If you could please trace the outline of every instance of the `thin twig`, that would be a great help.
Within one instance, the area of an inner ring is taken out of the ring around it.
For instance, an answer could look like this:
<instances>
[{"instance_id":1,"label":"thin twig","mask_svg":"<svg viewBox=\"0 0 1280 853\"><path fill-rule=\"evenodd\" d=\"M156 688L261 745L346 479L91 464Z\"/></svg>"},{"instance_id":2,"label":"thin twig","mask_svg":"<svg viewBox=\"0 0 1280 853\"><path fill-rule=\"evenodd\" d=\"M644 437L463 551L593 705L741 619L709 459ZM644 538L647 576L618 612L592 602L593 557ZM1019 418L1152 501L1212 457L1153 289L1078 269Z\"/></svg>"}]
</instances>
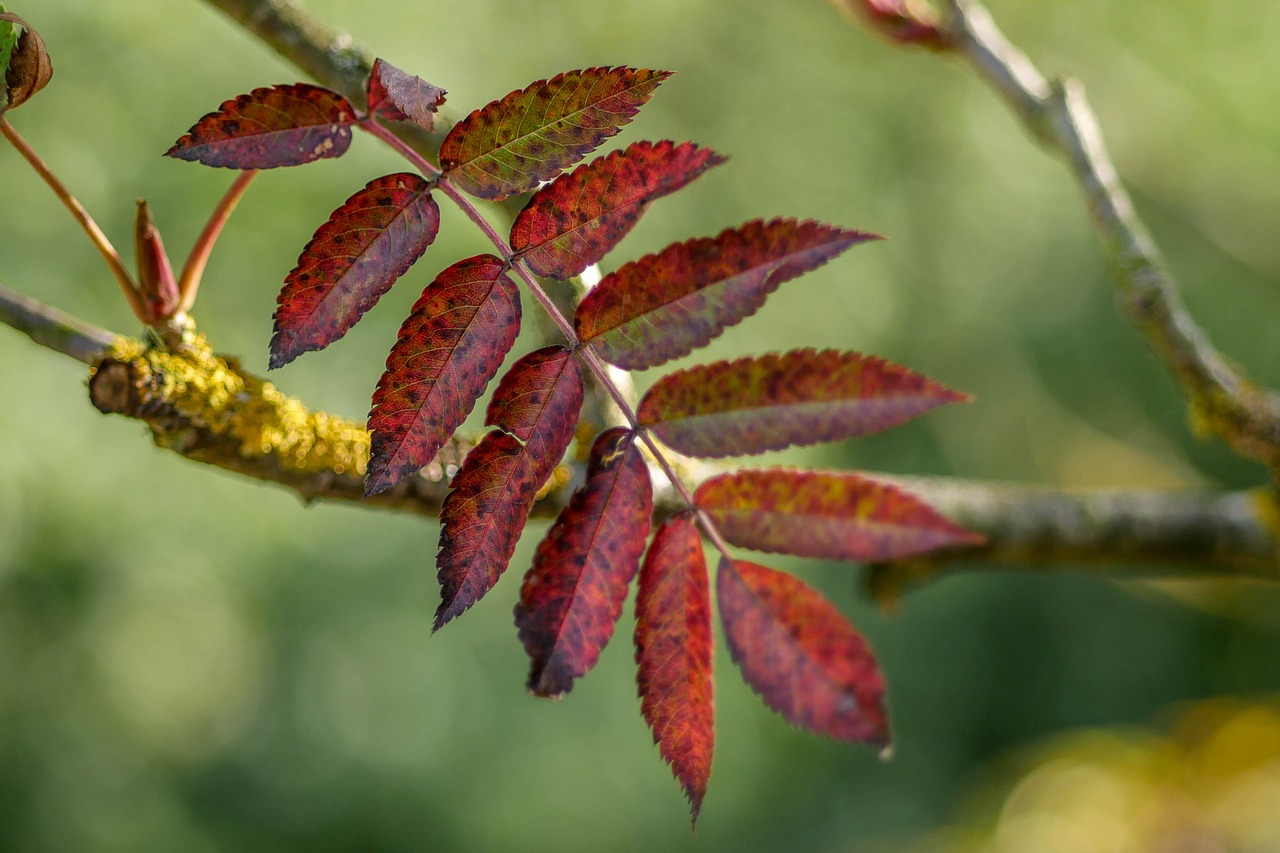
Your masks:
<instances>
[{"instance_id":1,"label":"thin twig","mask_svg":"<svg viewBox=\"0 0 1280 853\"><path fill-rule=\"evenodd\" d=\"M8 121L0 114L0 131L28 162L75 218L100 254L119 285L135 316L143 319L148 313L134 279L125 268L117 251L90 214L35 151Z\"/></svg>"},{"instance_id":2,"label":"thin twig","mask_svg":"<svg viewBox=\"0 0 1280 853\"><path fill-rule=\"evenodd\" d=\"M180 298L177 312L185 313L190 311L197 295L200 282L212 249L227 221L257 173L257 170L245 170L238 173L232 184L216 205L186 260L178 284Z\"/></svg>"},{"instance_id":3,"label":"thin twig","mask_svg":"<svg viewBox=\"0 0 1280 853\"><path fill-rule=\"evenodd\" d=\"M1215 348L1183 304L1176 282L1165 269L1154 242L1136 213L1105 146L1099 126L1078 82L1070 80L1050 82L1001 33L987 11L977 2L950 0L949 42L953 50L964 56L1002 97L1031 133L1066 161L1085 196L1113 278L1129 318L1173 374L1189 402L1195 429L1220 437L1239 454L1263 461L1275 472L1280 472L1280 397L1254 383Z\"/></svg>"}]
</instances>

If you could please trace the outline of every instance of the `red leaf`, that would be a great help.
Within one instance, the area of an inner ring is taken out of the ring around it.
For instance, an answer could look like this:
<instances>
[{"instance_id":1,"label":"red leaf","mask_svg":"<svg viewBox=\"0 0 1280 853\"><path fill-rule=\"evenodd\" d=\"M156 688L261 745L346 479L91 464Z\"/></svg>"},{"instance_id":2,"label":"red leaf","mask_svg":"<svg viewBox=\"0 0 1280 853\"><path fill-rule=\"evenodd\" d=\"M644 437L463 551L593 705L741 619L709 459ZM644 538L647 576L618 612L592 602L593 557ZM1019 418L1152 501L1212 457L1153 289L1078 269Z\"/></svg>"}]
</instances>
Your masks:
<instances>
[{"instance_id":1,"label":"red leaf","mask_svg":"<svg viewBox=\"0 0 1280 853\"><path fill-rule=\"evenodd\" d=\"M669 517L656 532L639 575L635 635L639 695L642 701L642 715L651 728L660 751L689 798L695 824L709 777L714 743L711 616L707 569L700 536L689 512Z\"/></svg>"},{"instance_id":2,"label":"red leaf","mask_svg":"<svg viewBox=\"0 0 1280 853\"><path fill-rule=\"evenodd\" d=\"M646 465L630 431L616 427L601 433L592 448L586 484L573 496L535 552L532 569L526 574L515 616L519 637L532 661L528 687L536 695L554 697L571 690L573 680L591 670L615 628L630 581L636 573L650 527L652 492Z\"/></svg>"},{"instance_id":3,"label":"red leaf","mask_svg":"<svg viewBox=\"0 0 1280 853\"><path fill-rule=\"evenodd\" d=\"M877 357L831 350L800 349L785 353L698 366L662 377L644 397L638 411L639 421L675 450L686 455L710 458L750 454L868 434L895 426L941 404L968 400L967 396L950 390L925 377Z\"/></svg>"},{"instance_id":4,"label":"red leaf","mask_svg":"<svg viewBox=\"0 0 1280 853\"><path fill-rule=\"evenodd\" d=\"M925 503L889 483L879 482L852 473L800 471L775 469L737 472L718 476L704 482L694 497L698 508L707 512L725 539L740 547L802 556L861 561L877 561L899 559L950 546L981 544L983 538L954 524Z\"/></svg>"},{"instance_id":5,"label":"red leaf","mask_svg":"<svg viewBox=\"0 0 1280 853\"><path fill-rule=\"evenodd\" d=\"M559 279L569 279L600 259L628 233L652 201L680 189L707 170L726 159L712 151L689 143L662 142L639 142L595 160L559 178L536 193L514 221L511 233L511 246L536 274Z\"/></svg>"},{"instance_id":6,"label":"red leaf","mask_svg":"<svg viewBox=\"0 0 1280 853\"><path fill-rule=\"evenodd\" d=\"M440 162L449 179L460 188L479 197L496 200L536 188L540 182L554 178L628 124L657 87L671 73L644 69L599 67L567 72L548 80L541 80L475 111L452 128L440 147Z\"/></svg>"},{"instance_id":7,"label":"red leaf","mask_svg":"<svg viewBox=\"0 0 1280 853\"><path fill-rule=\"evenodd\" d=\"M416 261L437 236L440 212L430 193L431 187L422 177L405 172L377 178L346 200L317 231L303 250L294 269L287 276L278 300L268 366L274 369L287 364L302 353L322 349L343 336Z\"/></svg>"},{"instance_id":8,"label":"red leaf","mask_svg":"<svg viewBox=\"0 0 1280 853\"><path fill-rule=\"evenodd\" d=\"M486 413L486 425L497 426L516 436L523 442L545 442L552 434L558 437L546 447L560 447L560 451L548 454L556 457L552 464L558 463L572 436L583 395L581 372L570 349L560 346L548 346L530 353L519 360L502 379L491 400Z\"/></svg>"},{"instance_id":9,"label":"red leaf","mask_svg":"<svg viewBox=\"0 0 1280 853\"><path fill-rule=\"evenodd\" d=\"M429 131L433 129L435 114L439 106L445 102L445 91L401 70L381 59L376 59L367 87L367 100L370 113L380 118L391 121L412 121Z\"/></svg>"},{"instance_id":10,"label":"red leaf","mask_svg":"<svg viewBox=\"0 0 1280 853\"><path fill-rule=\"evenodd\" d=\"M465 418L491 378L497 373L521 326L519 295L501 260L488 254L462 260L440 273L413 306L388 357L384 373L374 393L368 427L371 433L371 451L365 486L366 496L383 491L430 462Z\"/></svg>"},{"instance_id":11,"label":"red leaf","mask_svg":"<svg viewBox=\"0 0 1280 853\"><path fill-rule=\"evenodd\" d=\"M167 156L202 163L209 166L243 169L261 169L305 164L319 159L338 157L345 153L351 143L351 126L357 119L354 108L341 95L318 86L300 83L258 89L223 103L218 110L203 117L167 151Z\"/></svg>"},{"instance_id":12,"label":"red leaf","mask_svg":"<svg viewBox=\"0 0 1280 853\"><path fill-rule=\"evenodd\" d=\"M669 246L661 252L626 264L606 277L582 301L574 318L580 340L591 343L609 362L630 370L645 369L689 353L755 312L779 285L821 265L856 243L879 239L876 235L791 219L778 219L768 222L756 220L712 238L697 239Z\"/></svg>"},{"instance_id":13,"label":"red leaf","mask_svg":"<svg viewBox=\"0 0 1280 853\"><path fill-rule=\"evenodd\" d=\"M462 613L492 588L506 569L535 498L571 443L583 398L581 374L572 353L564 347L547 347L521 358L502 379L490 404L487 421L508 431L490 433L467 456L442 507L438 579L442 588L442 601L436 615L435 630Z\"/></svg>"},{"instance_id":14,"label":"red leaf","mask_svg":"<svg viewBox=\"0 0 1280 853\"><path fill-rule=\"evenodd\" d=\"M874 657L861 636L829 601L794 577L750 562L721 560L717 580L717 598L731 656L739 666L747 683L775 710L796 726L840 740L866 742L883 747L890 741L883 703L884 680Z\"/></svg>"}]
</instances>

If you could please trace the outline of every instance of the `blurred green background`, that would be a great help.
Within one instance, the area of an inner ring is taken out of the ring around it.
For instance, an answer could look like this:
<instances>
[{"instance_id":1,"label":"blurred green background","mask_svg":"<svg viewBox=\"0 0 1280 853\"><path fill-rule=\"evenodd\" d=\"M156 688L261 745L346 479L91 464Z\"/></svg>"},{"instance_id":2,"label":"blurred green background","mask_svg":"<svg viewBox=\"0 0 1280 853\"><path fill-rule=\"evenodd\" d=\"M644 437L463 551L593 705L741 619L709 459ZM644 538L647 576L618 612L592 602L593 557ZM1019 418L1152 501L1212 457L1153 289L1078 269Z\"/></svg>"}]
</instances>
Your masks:
<instances>
[{"instance_id":1,"label":"blurred green background","mask_svg":"<svg viewBox=\"0 0 1280 853\"><path fill-rule=\"evenodd\" d=\"M141 425L91 409L81 366L0 328L0 850L32 850L824 850L945 849L936 827L975 820L974 792L1003 789L1018 749L1080 727L1160 725L1183 703L1223 696L1260 697L1280 688L1280 599L1271 588L1195 585L1167 588L1005 572L972 572L910 595L896 615L879 613L857 592L857 567L773 559L826 591L870 638L888 675L896 751L893 761L791 730L753 696L718 649L716 760L697 836L690 837L686 805L637 713L628 611L595 671L559 704L530 699L510 613L534 538L527 536L506 580L465 618L433 637L435 525L339 506L304 509L294 496L184 461L151 446ZM1077 192L960 62L896 49L843 20L823 1L561 0L553 4L311 0L308 7L398 65L446 88L454 116L562 69L625 63L679 71L621 138L689 138L731 155L730 162L654 208L607 265L761 216L806 216L889 235L788 286L710 350L715 358L807 344L864 350L898 360L978 398L874 438L777 457L769 461L1084 486L1254 486L1261 470L1187 434L1180 397L1119 315ZM1280 316L1280 89L1273 73L1280 7L1240 0L992 2L1004 30L1050 73L1069 72L1086 82L1121 168L1203 325L1259 379L1280 386L1280 339L1266 318ZM159 156L189 125L229 96L300 75L200 1L35 0L8 4L40 29L56 62L53 86L11 118L125 250L136 197L147 197L172 254L182 256L231 176ZM346 159L262 175L235 216L210 264L195 315L216 347L263 373L276 291L314 227L354 189L402 164L363 137ZM123 333L137 330L97 255L14 151L0 149L0 281ZM278 371L275 382L315 406L360 419L402 316L435 271L482 247L477 233L450 209L438 244L345 341Z\"/></svg>"}]
</instances>

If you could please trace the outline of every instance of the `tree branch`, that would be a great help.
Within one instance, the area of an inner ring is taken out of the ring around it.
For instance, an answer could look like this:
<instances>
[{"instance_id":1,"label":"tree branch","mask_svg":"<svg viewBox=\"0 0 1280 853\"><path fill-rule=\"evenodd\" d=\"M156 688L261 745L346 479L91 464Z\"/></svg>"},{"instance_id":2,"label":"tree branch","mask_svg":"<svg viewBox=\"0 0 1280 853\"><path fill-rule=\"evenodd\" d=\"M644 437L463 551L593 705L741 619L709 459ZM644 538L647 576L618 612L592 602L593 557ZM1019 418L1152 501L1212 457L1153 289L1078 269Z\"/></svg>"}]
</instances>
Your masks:
<instances>
[{"instance_id":1,"label":"tree branch","mask_svg":"<svg viewBox=\"0 0 1280 853\"><path fill-rule=\"evenodd\" d=\"M1112 276L1130 320L1175 377L1189 403L1192 425L1198 434L1216 435L1241 455L1258 459L1280 474L1280 396L1257 386L1213 346L1182 303L1176 283L1164 268L1158 251L1120 182L1095 117L1078 82L1071 80L1048 82L1024 55L1008 42L983 6L967 0L949 0L952 13L947 36L951 49L967 59L1041 142L1065 160L1084 194Z\"/></svg>"},{"instance_id":2,"label":"tree branch","mask_svg":"<svg viewBox=\"0 0 1280 853\"><path fill-rule=\"evenodd\" d=\"M370 435L361 424L306 408L301 402L280 392L270 383L243 371L235 360L214 354L202 335L192 333L183 347L172 353L131 339L120 339L92 371L89 385L90 399L100 411L140 419L149 426L156 444L190 459L289 488L308 501L335 500L437 517L452 477L475 442L454 436L427 467L392 489L365 500L363 478L369 457ZM567 500L572 471L561 465L533 508L536 515L556 514Z\"/></svg>"},{"instance_id":3,"label":"tree branch","mask_svg":"<svg viewBox=\"0 0 1280 853\"><path fill-rule=\"evenodd\" d=\"M934 552L917 558L872 566L867 578L868 589L880 600L893 600L908 588L983 564L1003 563L1031 571L1069 571L1117 579L1154 574L1164 577L1230 577L1280 581L1280 547L1274 531L1280 528L1280 508L1275 490L1266 488L1243 492L1128 490L1064 491L1052 488L934 478L888 478L884 478L918 495L957 523L987 536L987 545L959 550Z\"/></svg>"},{"instance_id":4,"label":"tree branch","mask_svg":"<svg viewBox=\"0 0 1280 853\"><path fill-rule=\"evenodd\" d=\"M38 344L92 366L103 357L106 352L123 340L120 336L95 326L0 284L0 322L18 329Z\"/></svg>"}]
</instances>

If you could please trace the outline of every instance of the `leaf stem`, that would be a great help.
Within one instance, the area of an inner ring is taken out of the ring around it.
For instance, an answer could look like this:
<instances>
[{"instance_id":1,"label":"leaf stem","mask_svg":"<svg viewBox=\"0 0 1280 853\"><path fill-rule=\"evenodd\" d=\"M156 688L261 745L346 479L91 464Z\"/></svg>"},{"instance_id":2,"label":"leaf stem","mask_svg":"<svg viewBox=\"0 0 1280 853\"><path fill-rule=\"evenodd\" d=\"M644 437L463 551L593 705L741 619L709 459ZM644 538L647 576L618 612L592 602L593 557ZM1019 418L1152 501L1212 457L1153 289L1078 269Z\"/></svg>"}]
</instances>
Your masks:
<instances>
[{"instance_id":1,"label":"leaf stem","mask_svg":"<svg viewBox=\"0 0 1280 853\"><path fill-rule=\"evenodd\" d=\"M144 319L148 314L136 284L124 266L117 251L89 213L4 116L0 115L0 131L27 161L69 210L99 252L118 283L131 309L139 319Z\"/></svg>"},{"instance_id":2,"label":"leaf stem","mask_svg":"<svg viewBox=\"0 0 1280 853\"><path fill-rule=\"evenodd\" d=\"M239 173L230 187L215 207L202 232L193 247L184 265L179 282L179 302L177 310L181 314L191 310L211 251L227 221L257 173L257 170L244 170Z\"/></svg>"},{"instance_id":3,"label":"leaf stem","mask_svg":"<svg viewBox=\"0 0 1280 853\"><path fill-rule=\"evenodd\" d=\"M439 178L442 174L441 169L431 162L406 142L371 117L366 117L356 124L360 128L384 142L420 170L423 174L432 178Z\"/></svg>"}]
</instances>

